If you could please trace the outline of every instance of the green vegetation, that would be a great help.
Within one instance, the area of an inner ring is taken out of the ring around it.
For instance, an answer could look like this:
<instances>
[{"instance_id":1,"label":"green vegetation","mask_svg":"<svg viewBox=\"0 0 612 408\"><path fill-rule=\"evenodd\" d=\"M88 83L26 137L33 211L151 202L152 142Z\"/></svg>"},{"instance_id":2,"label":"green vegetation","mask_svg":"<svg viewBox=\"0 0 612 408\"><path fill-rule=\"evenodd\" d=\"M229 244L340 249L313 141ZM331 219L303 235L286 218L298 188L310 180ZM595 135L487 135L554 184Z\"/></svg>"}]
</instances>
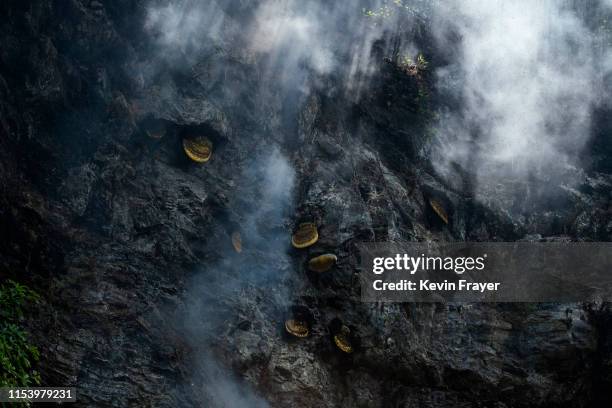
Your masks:
<instances>
[{"instance_id":1,"label":"green vegetation","mask_svg":"<svg viewBox=\"0 0 612 408\"><path fill-rule=\"evenodd\" d=\"M417 17L424 14L424 7L430 2L426 1L411 1L409 2L401 0L385 0L378 9L362 9L364 16L371 19L375 25L395 15L399 18L409 15ZM409 75L414 76L418 76L428 68L429 63L423 54L419 53L416 57L416 61L409 55L402 55L398 52L394 50L394 55L386 59L393 62L397 65L396 66Z\"/></svg>"},{"instance_id":2,"label":"green vegetation","mask_svg":"<svg viewBox=\"0 0 612 408\"><path fill-rule=\"evenodd\" d=\"M420 70L424 70L427 69L429 63L427 61L423 55L424 54L419 54L417 57L417 68L418 66Z\"/></svg>"},{"instance_id":3,"label":"green vegetation","mask_svg":"<svg viewBox=\"0 0 612 408\"><path fill-rule=\"evenodd\" d=\"M385 0L382 6L375 10L367 9L362 10L365 16L375 19L383 19L388 18L396 14L405 13L417 17L423 14L429 2L423 1L414 2L414 1L407 2L400 0Z\"/></svg>"},{"instance_id":4,"label":"green vegetation","mask_svg":"<svg viewBox=\"0 0 612 408\"><path fill-rule=\"evenodd\" d=\"M39 358L39 351L35 346L29 343L27 334L22 325L24 317L24 306L28 303L36 302L40 299L37 294L26 287L9 279L0 286L0 387L9 386L23 387L40 385L40 374L34 369L33 365Z\"/></svg>"},{"instance_id":5,"label":"green vegetation","mask_svg":"<svg viewBox=\"0 0 612 408\"><path fill-rule=\"evenodd\" d=\"M404 71L409 75L416 76L427 69L429 64L423 54L419 53L416 58L416 62L409 56L405 55L398 58L398 62L397 63L398 67Z\"/></svg>"},{"instance_id":6,"label":"green vegetation","mask_svg":"<svg viewBox=\"0 0 612 408\"><path fill-rule=\"evenodd\" d=\"M386 5L382 5L379 9L375 10L371 10L363 9L363 12L366 17L377 18L385 18L390 17L393 13L393 9Z\"/></svg>"}]
</instances>

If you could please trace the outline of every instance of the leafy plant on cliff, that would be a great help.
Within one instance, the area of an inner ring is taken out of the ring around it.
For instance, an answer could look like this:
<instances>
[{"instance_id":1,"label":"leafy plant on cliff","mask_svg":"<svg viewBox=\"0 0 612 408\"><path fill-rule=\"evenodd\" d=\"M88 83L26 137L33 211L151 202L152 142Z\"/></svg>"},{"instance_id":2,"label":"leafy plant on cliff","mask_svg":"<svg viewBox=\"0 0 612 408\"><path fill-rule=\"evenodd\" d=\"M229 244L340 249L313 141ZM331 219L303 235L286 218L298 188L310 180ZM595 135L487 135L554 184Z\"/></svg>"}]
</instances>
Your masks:
<instances>
[{"instance_id":1,"label":"leafy plant on cliff","mask_svg":"<svg viewBox=\"0 0 612 408\"><path fill-rule=\"evenodd\" d=\"M19 387L32 386L40 384L40 377L38 372L34 369L33 365L39 358L39 350L29 342L27 334L22 325L24 317L24 308L27 303L37 302L39 298L37 294L25 286L11 280L9 280L0 286L0 387L10 386Z\"/></svg>"},{"instance_id":2,"label":"leafy plant on cliff","mask_svg":"<svg viewBox=\"0 0 612 408\"><path fill-rule=\"evenodd\" d=\"M409 75L414 76L418 76L422 73L428 68L429 64L428 62L422 53L419 53L415 61L408 55L399 56L398 58L397 65L400 69Z\"/></svg>"}]
</instances>

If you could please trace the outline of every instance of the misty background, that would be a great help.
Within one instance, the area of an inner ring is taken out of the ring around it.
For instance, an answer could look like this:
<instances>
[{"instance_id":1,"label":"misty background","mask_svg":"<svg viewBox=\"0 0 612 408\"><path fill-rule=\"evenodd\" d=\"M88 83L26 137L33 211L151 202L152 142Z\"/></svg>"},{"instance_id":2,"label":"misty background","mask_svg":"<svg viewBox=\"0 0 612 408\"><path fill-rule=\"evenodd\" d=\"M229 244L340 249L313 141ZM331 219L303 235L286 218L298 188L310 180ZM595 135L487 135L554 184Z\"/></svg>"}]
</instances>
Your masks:
<instances>
[{"instance_id":1,"label":"misty background","mask_svg":"<svg viewBox=\"0 0 612 408\"><path fill-rule=\"evenodd\" d=\"M533 199L560 185L572 186L583 179L581 156L592 135L592 115L594 108L610 102L605 84L611 69L610 32L603 29L606 15L599 17L598 12L604 13L610 2L599 5L588 2L547 0L538 2L524 1L487 1L469 0L440 2L435 10L436 34L441 46L451 48L451 33L461 38L453 50L455 62L436 71L438 86L457 100L457 105L441 110L431 159L437 170L449 180L456 179L456 164L470 173L476 196L482 199L501 190L512 192L525 183L542 194L533 193Z\"/></svg>"}]
</instances>

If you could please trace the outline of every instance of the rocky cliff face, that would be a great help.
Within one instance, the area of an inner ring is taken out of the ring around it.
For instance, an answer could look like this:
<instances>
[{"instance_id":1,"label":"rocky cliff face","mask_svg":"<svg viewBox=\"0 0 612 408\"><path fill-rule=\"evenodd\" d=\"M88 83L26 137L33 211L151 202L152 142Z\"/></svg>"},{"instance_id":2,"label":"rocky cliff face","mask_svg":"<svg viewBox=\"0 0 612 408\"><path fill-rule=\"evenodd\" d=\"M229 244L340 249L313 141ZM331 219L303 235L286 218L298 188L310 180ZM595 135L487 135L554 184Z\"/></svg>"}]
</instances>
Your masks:
<instances>
[{"instance_id":1,"label":"rocky cliff face","mask_svg":"<svg viewBox=\"0 0 612 408\"><path fill-rule=\"evenodd\" d=\"M446 64L446 53L434 47L424 20L414 24L416 29L381 34L371 42L371 64L361 75L358 89L346 87L344 80L354 69L348 57L330 69L295 65L289 73L277 61L292 62L291 45L278 56L250 49L243 28L258 11L255 5L237 1L214 3L201 11L216 33L174 51L167 9L151 9L149 2L68 1L3 2L0 53L0 148L1 224L0 275L26 281L43 295L44 303L34 312L30 330L44 357L40 368L46 385L77 386L80 406L321 406L406 407L429 406L604 406L612 382L609 314L597 305L516 305L370 304L360 302L355 244L362 241L411 240L511 240L562 236L577 239L609 240L612 228L609 215L611 179L607 173L583 172L578 189L556 188L555 207L535 205L516 215L517 196L494 196L486 206L471 194L469 174L459 172L464 187L451 186L435 174L428 154L422 154L436 107L445 102L433 79L434 67ZM431 58L429 69L410 74L393 60L393 42L414 41ZM211 160L203 165L190 161L183 152L182 139L206 135L214 146ZM319 226L319 242L305 251L289 248L292 229L305 220ZM308 316L312 331L306 339L290 338L283 329L284 320L297 308ZM352 329L355 352L349 355L337 349L330 335L338 320ZM307 260L324 252L337 254L338 266L324 275L307 271ZM441 222L426 201L434 196L444 204L451 218L448 225ZM234 233L241 234L242 252L231 246Z\"/></svg>"}]
</instances>

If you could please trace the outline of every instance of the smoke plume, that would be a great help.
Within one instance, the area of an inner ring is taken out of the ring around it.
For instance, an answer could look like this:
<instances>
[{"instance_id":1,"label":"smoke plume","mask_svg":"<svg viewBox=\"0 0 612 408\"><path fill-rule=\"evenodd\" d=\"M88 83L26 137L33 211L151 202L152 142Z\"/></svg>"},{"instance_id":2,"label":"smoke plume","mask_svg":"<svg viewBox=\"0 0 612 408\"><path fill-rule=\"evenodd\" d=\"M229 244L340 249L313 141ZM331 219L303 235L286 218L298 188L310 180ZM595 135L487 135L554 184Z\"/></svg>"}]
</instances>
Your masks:
<instances>
[{"instance_id":1,"label":"smoke plume","mask_svg":"<svg viewBox=\"0 0 612 408\"><path fill-rule=\"evenodd\" d=\"M154 39L157 46L157 58L166 63L193 65L200 55L217 47L246 59L256 58L266 65L261 79L265 86L292 88L306 93L319 75L334 74L338 76L338 86L357 96L380 65L380 56L374 57L372 52L374 44L397 35L400 30L416 25L419 18L429 6L427 1L360 0L354 3L315 1L307 2L295 0L264 0L246 4L233 0L221 0L206 2L187 0L168 3L152 3L148 10L145 29ZM409 41L400 44L390 41L382 41L383 54L390 56L394 51L415 57L419 50Z\"/></svg>"},{"instance_id":2,"label":"smoke plume","mask_svg":"<svg viewBox=\"0 0 612 408\"><path fill-rule=\"evenodd\" d=\"M457 165L471 172L476 181L476 193L491 193L491 188L512 189L514 183L538 180L540 188L545 189L548 184L571 183L582 151L590 137L592 108L603 100L601 92L601 71L605 66L606 54L598 52L596 35L592 32L580 8L574 7L579 2L546 0L536 2L525 0L512 1L496 0L442 1L435 9L437 36L442 47L454 50L455 63L437 71L438 85L458 102L441 113L436 152L433 162L439 172L451 180Z\"/></svg>"},{"instance_id":3,"label":"smoke plume","mask_svg":"<svg viewBox=\"0 0 612 408\"><path fill-rule=\"evenodd\" d=\"M246 321L257 321L262 313L259 309L264 308L279 316L286 309L291 299L289 294L291 263L288 255L289 245L289 236L284 225L292 210L294 181L294 170L279 150L274 149L270 152L257 155L245 169L236 193L249 201L238 204L235 210L241 212L242 218L238 225L222 225L224 238L211 243L208 251L219 254L220 260L215 263L204 265L195 274L185 298L185 308L180 310L177 320L181 321L186 340L197 352L197 359L193 363L195 371L191 379L216 406L237 408L266 407L267 403L255 394L244 381L239 381L212 351L213 346L227 343L225 337L232 337L238 323L238 315L242 315ZM232 231L240 233L243 246L240 254L230 244L229 235ZM258 303L257 298L264 299Z\"/></svg>"}]
</instances>

